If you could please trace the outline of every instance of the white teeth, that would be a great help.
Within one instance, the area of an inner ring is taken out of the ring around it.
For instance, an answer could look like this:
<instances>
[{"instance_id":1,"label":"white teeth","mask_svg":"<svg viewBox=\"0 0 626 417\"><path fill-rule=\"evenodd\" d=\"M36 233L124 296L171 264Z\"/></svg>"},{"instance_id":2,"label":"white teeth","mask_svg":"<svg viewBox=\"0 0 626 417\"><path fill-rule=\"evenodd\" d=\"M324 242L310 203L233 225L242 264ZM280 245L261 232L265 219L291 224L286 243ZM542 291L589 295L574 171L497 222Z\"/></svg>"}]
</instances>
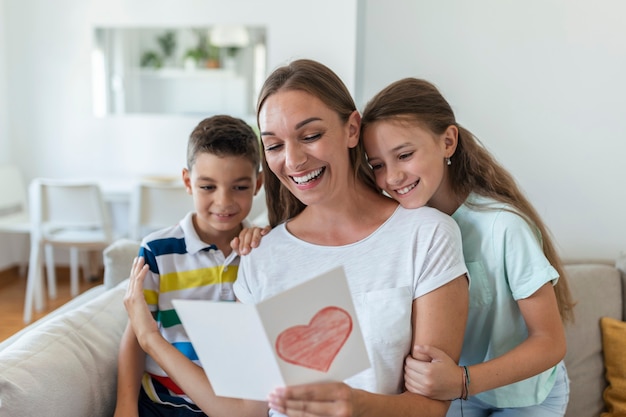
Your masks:
<instances>
[{"instance_id":1,"label":"white teeth","mask_svg":"<svg viewBox=\"0 0 626 417\"><path fill-rule=\"evenodd\" d=\"M418 182L414 183L401 189L396 190L397 193L401 195L403 195L407 193L416 187L417 183Z\"/></svg>"},{"instance_id":2,"label":"white teeth","mask_svg":"<svg viewBox=\"0 0 626 417\"><path fill-rule=\"evenodd\" d=\"M306 175L299 177L292 176L292 179L298 184L302 184L308 182L317 177L320 175L323 169L321 168L311 172Z\"/></svg>"}]
</instances>

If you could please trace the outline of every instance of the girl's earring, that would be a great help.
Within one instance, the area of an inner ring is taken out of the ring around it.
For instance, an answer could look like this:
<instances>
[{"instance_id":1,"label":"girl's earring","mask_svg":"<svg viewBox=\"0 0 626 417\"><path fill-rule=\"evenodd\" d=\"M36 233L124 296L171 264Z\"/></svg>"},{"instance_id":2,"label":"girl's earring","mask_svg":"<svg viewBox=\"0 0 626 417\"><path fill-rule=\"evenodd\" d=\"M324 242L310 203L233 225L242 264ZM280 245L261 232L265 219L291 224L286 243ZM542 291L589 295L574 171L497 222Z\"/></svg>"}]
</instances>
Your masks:
<instances>
[{"instance_id":1,"label":"girl's earring","mask_svg":"<svg viewBox=\"0 0 626 417\"><path fill-rule=\"evenodd\" d=\"M446 157L445 159L446 163L446 165L450 166L451 164L451 159L450 157Z\"/></svg>"}]
</instances>

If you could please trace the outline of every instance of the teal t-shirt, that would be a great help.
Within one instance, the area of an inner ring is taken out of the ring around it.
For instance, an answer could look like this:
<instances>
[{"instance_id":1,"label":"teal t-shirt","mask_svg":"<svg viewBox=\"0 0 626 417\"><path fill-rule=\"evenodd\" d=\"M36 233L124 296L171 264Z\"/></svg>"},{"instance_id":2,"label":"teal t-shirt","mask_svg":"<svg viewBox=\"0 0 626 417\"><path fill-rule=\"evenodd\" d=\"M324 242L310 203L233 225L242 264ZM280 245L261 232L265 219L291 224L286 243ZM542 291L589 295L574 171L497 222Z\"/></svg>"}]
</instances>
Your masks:
<instances>
[{"instance_id":1,"label":"teal t-shirt","mask_svg":"<svg viewBox=\"0 0 626 417\"><path fill-rule=\"evenodd\" d=\"M463 348L460 361L460 365L473 365L498 357L509 351L527 338L528 331L516 301L529 297L547 282L557 283L558 275L543 253L539 232L517 214L506 209L508 205L472 193L452 216L461 229L464 255L471 281L470 288L470 306ZM531 406L543 402L553 387L556 374L556 366L538 375L516 383L478 394L477 398L491 405L502 408ZM482 209L473 206L478 204Z\"/></svg>"}]
</instances>

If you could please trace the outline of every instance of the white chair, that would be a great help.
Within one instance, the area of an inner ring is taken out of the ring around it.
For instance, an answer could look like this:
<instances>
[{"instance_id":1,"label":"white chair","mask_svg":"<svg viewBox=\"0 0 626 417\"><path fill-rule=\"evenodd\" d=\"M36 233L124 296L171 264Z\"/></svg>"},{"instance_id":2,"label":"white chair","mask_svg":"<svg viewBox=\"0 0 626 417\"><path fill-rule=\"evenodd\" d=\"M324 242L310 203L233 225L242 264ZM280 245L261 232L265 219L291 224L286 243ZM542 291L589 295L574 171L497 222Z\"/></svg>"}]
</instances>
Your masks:
<instances>
[{"instance_id":1,"label":"white chair","mask_svg":"<svg viewBox=\"0 0 626 417\"><path fill-rule=\"evenodd\" d=\"M57 246L68 248L70 256L70 287L73 298L78 294L79 250L99 252L112 242L112 232L108 214L99 185L94 182L81 182L66 180L43 179L39 178L32 181L29 188L29 197L31 213L31 245L24 314L24 323L29 323L32 316L32 304L34 298L36 310L41 310L43 306L42 295L42 248L45 252L48 289L50 298L56 298L56 283L53 247Z\"/></svg>"},{"instance_id":2,"label":"white chair","mask_svg":"<svg viewBox=\"0 0 626 417\"><path fill-rule=\"evenodd\" d=\"M0 233L25 235L29 235L30 231L30 222L28 210L27 189L20 170L15 165L5 165L0 167ZM24 275L25 265L20 265L20 275ZM24 239L25 245L25 254L28 249L28 244L27 239Z\"/></svg>"},{"instance_id":3,"label":"white chair","mask_svg":"<svg viewBox=\"0 0 626 417\"><path fill-rule=\"evenodd\" d=\"M130 209L130 235L131 239L139 241L150 232L176 224L189 212L194 210L193 199L187 192L182 181L167 182L163 181L143 181L136 184L131 196Z\"/></svg>"}]
</instances>

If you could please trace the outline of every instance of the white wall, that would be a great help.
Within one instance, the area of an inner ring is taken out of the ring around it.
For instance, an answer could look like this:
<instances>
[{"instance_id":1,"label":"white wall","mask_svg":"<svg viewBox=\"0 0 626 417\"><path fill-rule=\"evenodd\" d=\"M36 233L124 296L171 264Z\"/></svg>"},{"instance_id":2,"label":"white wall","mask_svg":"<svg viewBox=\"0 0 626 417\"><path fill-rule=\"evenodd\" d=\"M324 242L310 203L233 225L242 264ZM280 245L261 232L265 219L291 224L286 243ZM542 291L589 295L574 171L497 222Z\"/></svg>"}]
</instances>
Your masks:
<instances>
[{"instance_id":1,"label":"white wall","mask_svg":"<svg viewBox=\"0 0 626 417\"><path fill-rule=\"evenodd\" d=\"M165 0L62 0L51 2L47 0L6 0L5 17L2 26L6 25L7 39L11 39L7 53L9 87L8 92L13 122L10 130L14 158L23 168L28 179L38 175L53 176L101 176L178 175L185 162L186 138L200 118L178 116L128 116L98 119L92 116L90 54L93 26L159 26L207 25L233 22L267 27L268 63L269 70L290 59L305 56L325 62L339 73L350 86L354 88L356 28L356 0L322 0L303 11L300 3L287 0L269 0L261 2L246 0L181 0L176 2Z\"/></svg>"},{"instance_id":2,"label":"white wall","mask_svg":"<svg viewBox=\"0 0 626 417\"><path fill-rule=\"evenodd\" d=\"M0 164L8 163L11 162L11 153L10 142L8 136L8 128L7 99L7 94L6 87L7 83L6 70L6 46L5 25L0 23ZM0 0L0 22L4 22L4 8L5 0Z\"/></svg>"},{"instance_id":3,"label":"white wall","mask_svg":"<svg viewBox=\"0 0 626 417\"><path fill-rule=\"evenodd\" d=\"M460 123L475 133L482 141L515 176L554 234L562 254L568 258L592 257L613 258L626 248L626 224L623 213L626 206L626 164L622 160L626 152L626 28L622 21L626 13L626 3L620 0L533 0L521 1L479 0L475 1L449 0L435 2L399 0L365 0L362 4L359 42L364 45L357 67L357 100L360 105L387 84L402 77L413 76L427 79L435 83L449 100Z\"/></svg>"},{"instance_id":4,"label":"white wall","mask_svg":"<svg viewBox=\"0 0 626 417\"><path fill-rule=\"evenodd\" d=\"M1 94L3 48L0 48L0 101L5 101L10 118L6 134L0 122L0 160L9 147L12 160L21 166L29 178L36 175L83 176L118 176L178 173L183 163L186 137L197 120L171 117L124 117L97 119L91 115L90 61L91 29L94 25L212 24L217 18L269 26L269 68L293 57L304 56L321 60L337 71L354 91L359 105L388 83L404 76L424 77L436 83L453 105L459 121L475 133L517 178L550 227L564 256L613 258L625 247L626 225L621 216L626 198L622 185L626 168L620 157L626 153L626 80L626 27L619 22L626 13L626 4L620 0L530 0L522 2L495 0L445 0L437 2L405 0L321 0L305 7L298 1L208 0L125 0L0 0L0 25L6 46L6 95ZM2 135L12 138L8 145Z\"/></svg>"},{"instance_id":5,"label":"white wall","mask_svg":"<svg viewBox=\"0 0 626 417\"><path fill-rule=\"evenodd\" d=\"M322 61L335 70L354 92L357 0L319 0L303 8L303 3L287 0L177 0L0 0L0 102L10 104L10 123L5 123L7 116L0 104L0 161L6 159L19 165L23 170L27 181L36 176L131 178L144 175L179 175L185 163L187 137L200 118L176 116L125 116L98 119L92 115L91 80L91 63L92 31L95 26L209 26L216 23L237 23L267 27L268 72L293 58L308 57ZM14 262L5 252L0 252L0 270ZM0 234L0 249L9 238ZM2 91L4 81L8 90Z\"/></svg>"}]
</instances>

